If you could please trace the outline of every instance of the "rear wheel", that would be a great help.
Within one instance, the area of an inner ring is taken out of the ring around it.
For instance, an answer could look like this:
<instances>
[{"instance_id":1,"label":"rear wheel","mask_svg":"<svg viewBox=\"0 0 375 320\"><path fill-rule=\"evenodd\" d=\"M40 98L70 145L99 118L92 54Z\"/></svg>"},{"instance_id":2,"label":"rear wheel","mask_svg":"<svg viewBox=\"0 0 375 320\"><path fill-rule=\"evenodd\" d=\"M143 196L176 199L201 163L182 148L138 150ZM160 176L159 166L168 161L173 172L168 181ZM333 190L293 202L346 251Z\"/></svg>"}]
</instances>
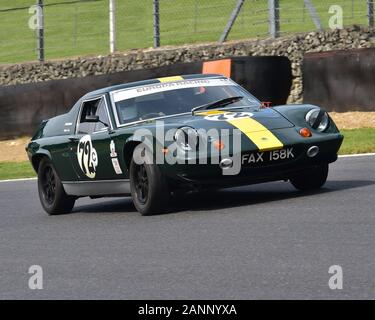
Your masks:
<instances>
[{"instance_id":1,"label":"rear wheel","mask_svg":"<svg viewBox=\"0 0 375 320\"><path fill-rule=\"evenodd\" d=\"M133 158L130 164L130 185L133 202L137 210L143 215L148 215L162 213L166 212L167 210L170 198L170 193L166 179L161 172L158 166L150 161L140 164Z\"/></svg>"},{"instance_id":2,"label":"rear wheel","mask_svg":"<svg viewBox=\"0 0 375 320\"><path fill-rule=\"evenodd\" d=\"M292 177L290 180L293 186L299 190L305 191L310 190L319 189L326 183L328 175L329 168L328 164L324 164L315 167L306 172L304 172Z\"/></svg>"},{"instance_id":3,"label":"rear wheel","mask_svg":"<svg viewBox=\"0 0 375 320\"><path fill-rule=\"evenodd\" d=\"M40 161L38 172L38 188L39 196L42 206L47 213L51 215L55 215L67 213L70 213L73 207L74 207L75 199L76 198L66 195L61 182L50 160L46 158Z\"/></svg>"}]
</instances>

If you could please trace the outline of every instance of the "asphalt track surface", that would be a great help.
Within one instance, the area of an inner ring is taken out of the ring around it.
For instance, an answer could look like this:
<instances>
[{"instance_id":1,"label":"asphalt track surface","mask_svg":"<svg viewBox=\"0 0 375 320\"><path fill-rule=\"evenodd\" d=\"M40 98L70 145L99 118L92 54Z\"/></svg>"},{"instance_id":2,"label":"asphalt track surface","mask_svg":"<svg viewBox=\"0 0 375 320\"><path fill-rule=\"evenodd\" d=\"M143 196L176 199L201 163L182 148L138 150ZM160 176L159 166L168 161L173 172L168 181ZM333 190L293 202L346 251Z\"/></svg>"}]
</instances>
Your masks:
<instances>
[{"instance_id":1,"label":"asphalt track surface","mask_svg":"<svg viewBox=\"0 0 375 320\"><path fill-rule=\"evenodd\" d=\"M174 199L174 213L148 217L143 217L135 211L130 199L81 199L77 202L74 213L60 216L47 216L40 207L35 181L0 182L0 299L236 299L375 299L375 156L364 157L342 158L331 166L329 181L321 191L310 193L297 192L288 183L280 182L244 187L209 193L194 194ZM43 290L30 290L28 286L28 268L35 264L43 267ZM328 270L331 265L340 265L343 270L343 290L331 290L328 285L329 275Z\"/></svg>"}]
</instances>

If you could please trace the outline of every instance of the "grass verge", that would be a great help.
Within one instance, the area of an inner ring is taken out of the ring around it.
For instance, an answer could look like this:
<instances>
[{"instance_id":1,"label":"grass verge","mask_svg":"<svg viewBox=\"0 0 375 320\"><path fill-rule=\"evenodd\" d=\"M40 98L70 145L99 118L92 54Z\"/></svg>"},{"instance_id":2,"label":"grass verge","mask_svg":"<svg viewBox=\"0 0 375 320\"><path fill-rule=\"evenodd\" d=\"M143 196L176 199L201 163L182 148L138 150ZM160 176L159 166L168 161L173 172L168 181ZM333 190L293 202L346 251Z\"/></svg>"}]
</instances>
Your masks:
<instances>
[{"instance_id":1,"label":"grass verge","mask_svg":"<svg viewBox=\"0 0 375 320\"><path fill-rule=\"evenodd\" d=\"M345 135L344 142L340 150L340 155L349 154L364 153L368 153L375 152L375 128L364 128L360 129L348 129L340 131ZM20 162L0 162L0 180L23 178L35 177L36 175L31 165L28 161L24 161Z\"/></svg>"},{"instance_id":2,"label":"grass verge","mask_svg":"<svg viewBox=\"0 0 375 320\"><path fill-rule=\"evenodd\" d=\"M21 178L27 178L36 176L35 172L32 167L30 163L31 162L25 161L21 162L0 162L0 180L14 179Z\"/></svg>"},{"instance_id":3,"label":"grass verge","mask_svg":"<svg viewBox=\"0 0 375 320\"><path fill-rule=\"evenodd\" d=\"M344 136L344 141L342 146L340 150L341 155L347 154L366 153L370 153L375 152L375 128L362 128L360 129L346 129L341 131Z\"/></svg>"}]
</instances>

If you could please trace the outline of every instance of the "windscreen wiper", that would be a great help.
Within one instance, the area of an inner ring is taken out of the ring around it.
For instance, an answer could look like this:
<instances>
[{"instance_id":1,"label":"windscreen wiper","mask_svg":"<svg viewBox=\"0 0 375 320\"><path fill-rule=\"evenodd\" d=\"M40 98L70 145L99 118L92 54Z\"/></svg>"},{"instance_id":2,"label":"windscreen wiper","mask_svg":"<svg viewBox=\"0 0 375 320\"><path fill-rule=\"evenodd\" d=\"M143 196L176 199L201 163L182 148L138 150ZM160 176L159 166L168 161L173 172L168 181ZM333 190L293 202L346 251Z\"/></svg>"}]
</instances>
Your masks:
<instances>
[{"instance_id":1,"label":"windscreen wiper","mask_svg":"<svg viewBox=\"0 0 375 320\"><path fill-rule=\"evenodd\" d=\"M206 110L218 108L223 107L230 104L237 102L243 99L245 97L241 96L232 96L234 97L230 97L222 99L206 104L199 106L196 107L191 110L192 114L193 115L194 115L196 111L202 110Z\"/></svg>"}]
</instances>

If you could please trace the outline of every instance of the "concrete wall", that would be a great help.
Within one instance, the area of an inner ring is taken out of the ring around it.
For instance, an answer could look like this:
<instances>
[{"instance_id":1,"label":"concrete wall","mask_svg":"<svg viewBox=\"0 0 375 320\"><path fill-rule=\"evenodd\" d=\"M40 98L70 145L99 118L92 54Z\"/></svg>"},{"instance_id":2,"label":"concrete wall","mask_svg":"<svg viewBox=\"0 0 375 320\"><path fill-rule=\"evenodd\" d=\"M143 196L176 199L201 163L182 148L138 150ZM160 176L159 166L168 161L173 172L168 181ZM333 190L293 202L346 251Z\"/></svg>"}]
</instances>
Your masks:
<instances>
[{"instance_id":1,"label":"concrete wall","mask_svg":"<svg viewBox=\"0 0 375 320\"><path fill-rule=\"evenodd\" d=\"M342 30L298 34L274 40L270 39L262 40L252 40L229 42L222 45L216 44L206 44L143 50L136 50L111 56L102 56L71 59L60 61L49 61L43 64L35 63L29 63L5 66L0 66L0 85L11 85L25 83L32 83L44 81L114 73L123 71L145 69L169 65L177 63L187 63L196 61L217 59L234 56L267 56L272 55L288 57L292 63L293 83L289 102L302 102L302 90L301 65L304 54L308 52L320 52L334 50L375 47L375 28L353 26Z\"/></svg>"},{"instance_id":2,"label":"concrete wall","mask_svg":"<svg viewBox=\"0 0 375 320\"><path fill-rule=\"evenodd\" d=\"M321 105L328 111L344 112L345 111L375 111L375 48L370 49L364 49L341 51L334 51L322 53L310 53L306 55L303 61L304 102Z\"/></svg>"}]
</instances>

